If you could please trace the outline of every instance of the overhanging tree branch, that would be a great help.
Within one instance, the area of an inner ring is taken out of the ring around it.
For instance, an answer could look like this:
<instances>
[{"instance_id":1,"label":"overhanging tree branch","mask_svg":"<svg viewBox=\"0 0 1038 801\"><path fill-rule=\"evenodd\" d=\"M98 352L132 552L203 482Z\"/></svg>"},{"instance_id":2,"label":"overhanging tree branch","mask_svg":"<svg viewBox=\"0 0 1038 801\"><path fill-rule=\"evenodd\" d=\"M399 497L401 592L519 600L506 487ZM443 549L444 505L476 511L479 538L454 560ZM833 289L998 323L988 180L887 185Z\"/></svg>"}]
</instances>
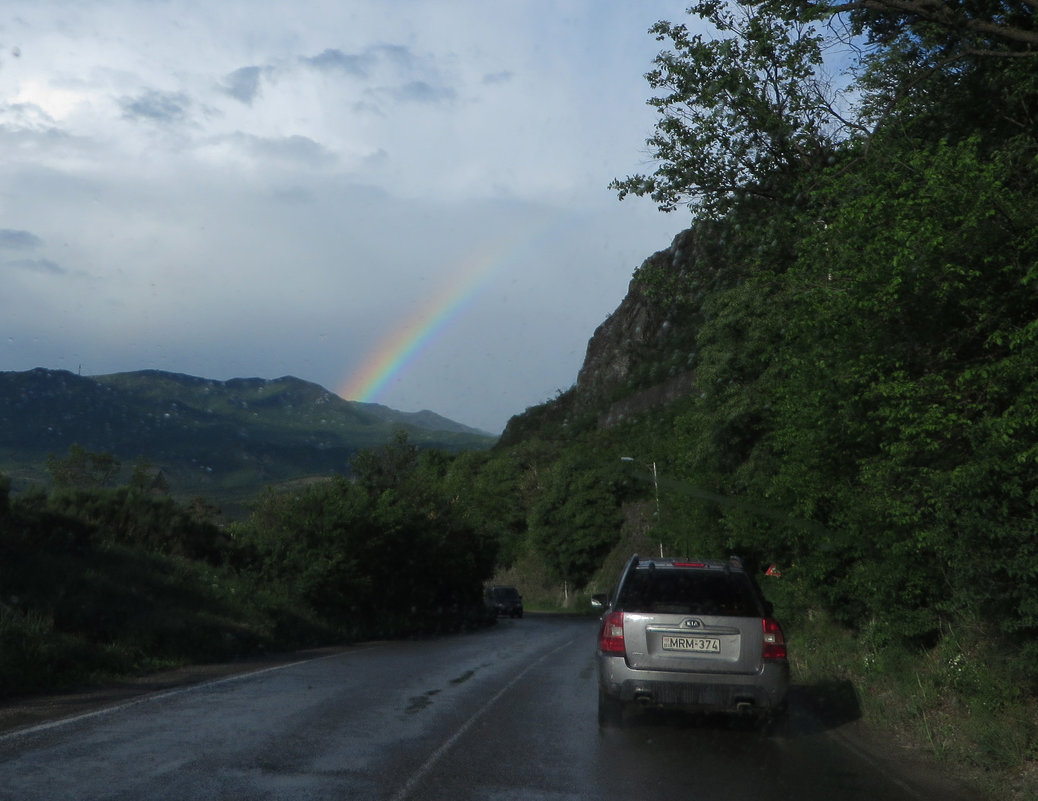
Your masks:
<instances>
[{"instance_id":1,"label":"overhanging tree branch","mask_svg":"<svg viewBox=\"0 0 1038 801\"><path fill-rule=\"evenodd\" d=\"M1038 45L1038 30L989 18L969 15L962 5L938 0L852 0L838 3L798 2L797 6L809 10L814 14L840 14L864 11L903 15L915 21L931 23L950 30L979 34L1007 42L1029 45ZM1030 12L1038 8L1037 0L1018 0L1017 5L1019 11L1031 20ZM990 48L973 48L969 51L975 54L1008 55L1004 52ZM1016 55L1037 57L1038 50L1015 51ZM1010 14L1001 14L1003 20L1009 18Z\"/></svg>"}]
</instances>

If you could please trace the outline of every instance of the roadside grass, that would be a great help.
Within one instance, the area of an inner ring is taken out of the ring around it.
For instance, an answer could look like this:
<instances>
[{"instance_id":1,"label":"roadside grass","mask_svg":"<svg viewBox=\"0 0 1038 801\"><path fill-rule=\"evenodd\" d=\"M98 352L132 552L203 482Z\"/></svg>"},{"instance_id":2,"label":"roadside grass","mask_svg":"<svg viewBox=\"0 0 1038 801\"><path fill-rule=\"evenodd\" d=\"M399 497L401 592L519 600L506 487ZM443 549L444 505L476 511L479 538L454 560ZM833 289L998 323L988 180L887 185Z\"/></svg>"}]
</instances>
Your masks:
<instances>
[{"instance_id":1,"label":"roadside grass","mask_svg":"<svg viewBox=\"0 0 1038 801\"><path fill-rule=\"evenodd\" d=\"M268 651L285 650L334 640L337 633L287 596L274 593L233 569L116 545L84 549L34 548L31 553L8 550L1 570L4 590L0 603L0 697L75 688L118 677L139 675L181 665L234 659Z\"/></svg>"},{"instance_id":2,"label":"roadside grass","mask_svg":"<svg viewBox=\"0 0 1038 801\"><path fill-rule=\"evenodd\" d=\"M925 755L988 797L1002 801L1038 801L1038 668L1028 663L1022 652L976 621L945 625L936 641L914 648L882 642L875 626L865 625L855 632L839 624L813 602L811 591L786 578L761 578L763 593L773 604L787 636L794 684L808 688L828 720L842 722L861 719L876 733L914 754ZM652 553L654 543L641 526L627 526L623 538L587 586L578 592L564 592L559 582L550 576L534 553L523 553L511 568L498 573L493 581L518 586L528 610L579 612L588 610L591 593L608 593L630 553Z\"/></svg>"},{"instance_id":3,"label":"roadside grass","mask_svg":"<svg viewBox=\"0 0 1038 801\"><path fill-rule=\"evenodd\" d=\"M82 689L106 682L181 666L248 659L256 656L360 640L420 636L488 624L482 605L464 614L445 615L441 610L368 611L360 615L315 604L303 577L270 578L253 549L235 542L203 559L156 551L151 543L124 543L95 526L38 509L19 508L20 517L0 514L0 701L19 696Z\"/></svg>"},{"instance_id":4,"label":"roadside grass","mask_svg":"<svg viewBox=\"0 0 1038 801\"><path fill-rule=\"evenodd\" d=\"M863 720L875 731L890 734L901 748L929 755L949 771L992 798L1031 801L1038 799L1038 713L1030 676L984 627L972 623L944 628L938 641L929 647L912 649L901 646L875 644L868 627L856 633L843 628L820 610L780 609L789 642L793 682L811 687L824 705L846 705L848 699L837 697L851 686Z\"/></svg>"}]
</instances>

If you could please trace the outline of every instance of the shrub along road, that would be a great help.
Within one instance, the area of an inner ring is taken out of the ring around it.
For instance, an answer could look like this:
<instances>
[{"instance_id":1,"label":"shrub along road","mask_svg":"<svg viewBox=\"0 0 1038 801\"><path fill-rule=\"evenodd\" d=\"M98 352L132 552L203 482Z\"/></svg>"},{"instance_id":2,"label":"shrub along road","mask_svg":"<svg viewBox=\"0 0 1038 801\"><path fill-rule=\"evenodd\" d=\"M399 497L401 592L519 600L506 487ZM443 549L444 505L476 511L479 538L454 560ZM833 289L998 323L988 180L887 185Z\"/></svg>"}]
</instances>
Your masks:
<instances>
[{"instance_id":1,"label":"shrub along road","mask_svg":"<svg viewBox=\"0 0 1038 801\"><path fill-rule=\"evenodd\" d=\"M865 745L854 722L828 726L797 699L790 736L772 740L744 727L674 716L639 715L622 730L598 731L592 652L596 623L587 619L533 615L472 634L406 642L380 642L327 651L198 684L163 689L67 718L15 728L0 736L0 799L153 798L284 798L455 799L501 797L594 799L651 796L656 799L875 799L903 801L939 797L953 801L977 797L893 752L880 753Z\"/></svg>"}]
</instances>

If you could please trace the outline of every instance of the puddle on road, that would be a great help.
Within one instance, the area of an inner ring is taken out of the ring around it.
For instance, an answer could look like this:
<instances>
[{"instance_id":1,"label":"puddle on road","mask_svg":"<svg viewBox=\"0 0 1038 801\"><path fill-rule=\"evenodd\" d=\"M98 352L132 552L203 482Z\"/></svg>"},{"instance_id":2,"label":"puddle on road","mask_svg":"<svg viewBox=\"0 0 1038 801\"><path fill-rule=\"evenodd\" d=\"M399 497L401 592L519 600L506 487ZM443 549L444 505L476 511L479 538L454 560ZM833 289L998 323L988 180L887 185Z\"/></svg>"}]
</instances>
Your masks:
<instances>
[{"instance_id":1,"label":"puddle on road","mask_svg":"<svg viewBox=\"0 0 1038 801\"><path fill-rule=\"evenodd\" d=\"M436 690L430 690L421 695L412 697L409 701L405 711L408 714L415 714L427 708L431 703L433 697L442 691L438 689ZM448 681L450 685L455 686L462 684L475 676L477 671L476 669L471 669Z\"/></svg>"},{"instance_id":2,"label":"puddle on road","mask_svg":"<svg viewBox=\"0 0 1038 801\"><path fill-rule=\"evenodd\" d=\"M475 674L475 670L468 670L460 676L450 680L450 685L457 685L463 683L468 680L472 678Z\"/></svg>"},{"instance_id":3,"label":"puddle on road","mask_svg":"<svg viewBox=\"0 0 1038 801\"><path fill-rule=\"evenodd\" d=\"M431 690L421 695L412 697L405 711L408 714L415 714L427 708L431 703L434 696L440 693L440 690Z\"/></svg>"}]
</instances>

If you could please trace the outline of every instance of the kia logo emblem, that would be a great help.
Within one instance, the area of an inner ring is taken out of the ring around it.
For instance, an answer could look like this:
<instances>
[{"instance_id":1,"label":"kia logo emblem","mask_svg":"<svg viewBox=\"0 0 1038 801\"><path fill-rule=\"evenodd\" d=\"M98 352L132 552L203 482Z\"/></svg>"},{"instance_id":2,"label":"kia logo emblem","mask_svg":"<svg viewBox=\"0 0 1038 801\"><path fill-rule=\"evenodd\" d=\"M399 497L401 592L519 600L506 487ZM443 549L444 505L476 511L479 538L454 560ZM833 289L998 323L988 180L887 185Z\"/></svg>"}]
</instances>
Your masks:
<instances>
[{"instance_id":1,"label":"kia logo emblem","mask_svg":"<svg viewBox=\"0 0 1038 801\"><path fill-rule=\"evenodd\" d=\"M682 626L688 628L697 628L703 626L700 620L690 618L686 619L682 622Z\"/></svg>"}]
</instances>

